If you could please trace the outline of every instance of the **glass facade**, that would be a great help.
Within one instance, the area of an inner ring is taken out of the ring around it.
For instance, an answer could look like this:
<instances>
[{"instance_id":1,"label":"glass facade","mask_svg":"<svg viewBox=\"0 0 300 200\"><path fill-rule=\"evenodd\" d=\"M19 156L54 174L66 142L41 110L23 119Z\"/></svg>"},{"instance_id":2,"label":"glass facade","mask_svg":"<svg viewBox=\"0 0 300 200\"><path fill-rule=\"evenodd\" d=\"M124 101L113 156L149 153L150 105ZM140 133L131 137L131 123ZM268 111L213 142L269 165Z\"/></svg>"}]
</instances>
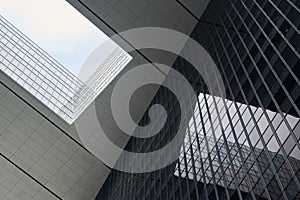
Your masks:
<instances>
[{"instance_id":1,"label":"glass facade","mask_svg":"<svg viewBox=\"0 0 300 200\"><path fill-rule=\"evenodd\" d=\"M108 57L104 61L91 75L84 83L75 76L27 37L0 15L0 69L54 112L68 123L71 124L84 110L109 84L131 60L131 56L119 47L116 47Z\"/></svg>"},{"instance_id":2,"label":"glass facade","mask_svg":"<svg viewBox=\"0 0 300 200\"><path fill-rule=\"evenodd\" d=\"M0 15L0 68L1 70L47 106L56 113L59 113L60 116L67 121L71 120L72 116L69 114L73 111L71 107L63 110L63 106L71 99L76 92L83 84L80 80L69 72L55 60L32 41ZM71 106L75 106L73 102Z\"/></svg>"},{"instance_id":3,"label":"glass facade","mask_svg":"<svg viewBox=\"0 0 300 200\"><path fill-rule=\"evenodd\" d=\"M64 105L63 110L67 110L71 107L73 102L75 102L75 106L73 108L72 113L70 113L72 117L72 121L70 123L74 122L80 115L89 105L114 79L129 62L131 61L132 57L125 51L121 48L117 46L110 54L94 71L84 82L80 88L76 92L69 102Z\"/></svg>"},{"instance_id":4,"label":"glass facade","mask_svg":"<svg viewBox=\"0 0 300 200\"><path fill-rule=\"evenodd\" d=\"M166 168L154 172L139 174L122 172L113 170L98 194L98 199L300 199L300 119L300 84L299 80L300 74L300 34L299 30L300 22L300 2L288 0L229 0L223 1L211 0L190 36L196 40L210 53L221 73L226 87L227 99L209 95L202 79L184 59L178 57L173 67L187 78L199 96L197 102L190 102L196 106L186 130L186 137L178 160ZM173 94L165 88L161 87L154 98L151 105L160 104L164 106L169 115L165 126L159 134L151 138L143 139L132 137L125 149L135 152L141 152L152 151L165 145L174 137L180 116L179 104ZM146 113L140 122L141 125L149 122ZM186 12L193 13L185 7Z\"/></svg>"},{"instance_id":5,"label":"glass facade","mask_svg":"<svg viewBox=\"0 0 300 200\"><path fill-rule=\"evenodd\" d=\"M251 192L252 187L257 184L256 188L265 187L259 181L261 174L268 166L266 162L269 156L277 163L284 163L284 154L271 130L262 108L258 108L239 103L227 100L223 103L221 98L200 94L199 99L201 98L200 109L197 106L188 127L184 144L179 158L180 166L176 166L174 174L181 177L186 177L191 180L204 181L204 178L209 184L214 182L224 187L234 188L237 184L242 192ZM274 112L266 109L266 114L272 119L271 123L274 127L279 140L284 143L288 136L288 129L280 116ZM288 142L283 148L291 153L288 158L292 165L299 167L300 161L300 152L296 147L293 152L291 148L292 143ZM284 116L293 130L300 119L287 114ZM285 181L289 181L289 172L287 164L283 164L280 173ZM225 111L227 108L231 114L233 126L230 126L228 116ZM201 116L203 112L204 129L201 123ZM221 126L225 129L224 133L225 137L222 135ZM258 195L259 191L253 190L254 195ZM254 120L251 116L249 110L254 114ZM198 149L197 140L199 140L200 147ZM255 161L260 156L260 162ZM212 157L212 167L209 161ZM245 125L245 131L242 126L243 122ZM213 104L215 99L217 107ZM237 139L239 146L235 145ZM203 164L201 165L200 159L202 159ZM220 117L218 119L217 111ZM243 120L242 124L239 120ZM230 157L226 154L230 153ZM194 161L191 159L193 155ZM235 172L231 171L235 168ZM246 136L245 132L249 133ZM207 101L207 108L205 103ZM210 113L210 116L206 113ZM237 173L237 175L232 174Z\"/></svg>"}]
</instances>

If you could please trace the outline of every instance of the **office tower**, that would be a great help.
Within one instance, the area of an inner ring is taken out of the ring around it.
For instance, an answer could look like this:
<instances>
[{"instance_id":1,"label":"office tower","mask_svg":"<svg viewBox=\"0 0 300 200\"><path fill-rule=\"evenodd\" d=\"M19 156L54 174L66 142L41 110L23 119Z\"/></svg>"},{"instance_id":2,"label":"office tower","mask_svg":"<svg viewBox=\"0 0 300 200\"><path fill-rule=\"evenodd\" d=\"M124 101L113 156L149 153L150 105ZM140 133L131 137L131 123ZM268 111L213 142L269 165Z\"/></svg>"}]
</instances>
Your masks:
<instances>
[{"instance_id":1,"label":"office tower","mask_svg":"<svg viewBox=\"0 0 300 200\"><path fill-rule=\"evenodd\" d=\"M85 109L103 90L126 65L132 59L124 50L119 47L115 48L108 57L93 70L94 72L88 77L84 77L88 80L83 81L68 71L65 67L61 65L33 42L2 17L1 18L1 61L1 70L19 84L30 93L70 124L72 124L76 119Z\"/></svg>"},{"instance_id":2,"label":"office tower","mask_svg":"<svg viewBox=\"0 0 300 200\"><path fill-rule=\"evenodd\" d=\"M185 137L180 149L174 149L180 158L168 166L154 172L142 173L130 173L110 169L95 157L83 146L73 125L68 124L13 81L5 73L0 72L1 90L1 130L1 172L0 182L4 189L1 195L7 199L21 199L25 197L39 199L92 199L99 190L98 199L299 199L300 184L299 179L300 158L299 145L300 130L299 115L299 15L299 0L228 0L224 1L212 0L175 0L121 0L117 1L99 0L67 0L78 10L109 36L131 29L145 27L161 27L175 30L190 36L206 49L216 64L222 76L226 90L226 99L211 95L201 77L187 60L164 52L147 49L136 49L130 53L133 59L103 91L96 99L97 117L101 123L105 123L108 131L114 125L111 116L109 98L116 80L137 64L160 62L171 66L185 76L198 96L197 102L191 101L194 111L189 117L185 132ZM181 111L175 96L166 87L159 87L142 94L136 93L133 99L133 116L142 126L149 123L148 111L152 105L159 104L163 105L168 114L166 124L158 135L145 139L124 137L118 138L114 131L107 134L119 141L118 145L132 152L144 152L156 150L166 145L174 136L178 127ZM117 43L124 49L132 43L125 38L118 38ZM158 116L152 122L157 123L162 119ZM181 82L169 80L176 86ZM121 164L127 160L120 159L117 163Z\"/></svg>"},{"instance_id":3,"label":"office tower","mask_svg":"<svg viewBox=\"0 0 300 200\"><path fill-rule=\"evenodd\" d=\"M71 120L72 116L71 117L72 110L71 106L63 111L62 108L64 104L66 104L83 84L79 79L69 72L55 60L51 57L33 42L18 30L11 24L1 16L1 70L15 81L22 86L29 92L36 97L56 113L60 113L60 116L67 121Z\"/></svg>"},{"instance_id":4,"label":"office tower","mask_svg":"<svg viewBox=\"0 0 300 200\"><path fill-rule=\"evenodd\" d=\"M82 7L81 12L97 25L109 34L113 31L120 32L127 29L153 25L171 28L173 24L167 20L169 16L162 15L161 10L165 9L168 15L170 10L175 9L173 16L176 20L179 15L183 20L178 20L175 29L189 35L203 46L210 54L221 72L226 88L226 99L209 95L203 80L193 73L192 66L182 58L177 58L173 67L185 75L199 96L198 101L195 105L195 112L192 116L186 131L186 139L177 162L159 171L141 174L120 172L113 170L99 192L98 199L260 199L299 199L299 112L299 97L300 93L299 82L299 14L299 1L278 1L266 0L262 1L248 0L209 1L205 9L197 9L195 1L167 1L163 2L133 1L122 1L112 3L114 7L106 12L100 9L95 2L91 0L84 3L70 0L75 7ZM172 95L166 95L166 89L160 88L154 97L149 107L156 103L163 104L172 116L168 121L168 128L164 129L160 136L147 140L142 141L136 138L131 138L125 149L137 152L150 151L167 143L172 137L172 130L176 129L177 114L179 113L176 101L172 106L167 102L174 99ZM122 25L118 25L118 16L128 12L131 8L141 12L141 17L135 22L130 14L122 20ZM140 124L148 124L146 115L141 119ZM147 4L152 8L141 10L142 4ZM141 52L152 61L155 57L148 56L147 52ZM192 24L192 30L183 24ZM114 9L120 13L114 15ZM122 14L122 4L124 9Z\"/></svg>"}]
</instances>

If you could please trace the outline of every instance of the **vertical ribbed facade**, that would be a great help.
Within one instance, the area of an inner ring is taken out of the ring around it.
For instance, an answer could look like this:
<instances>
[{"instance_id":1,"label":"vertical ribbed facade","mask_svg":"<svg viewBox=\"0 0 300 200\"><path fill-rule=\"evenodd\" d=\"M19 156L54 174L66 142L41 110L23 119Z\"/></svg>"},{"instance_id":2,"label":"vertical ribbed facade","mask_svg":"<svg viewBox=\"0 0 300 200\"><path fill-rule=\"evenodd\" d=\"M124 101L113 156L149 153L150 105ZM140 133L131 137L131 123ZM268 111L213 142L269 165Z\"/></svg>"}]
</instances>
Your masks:
<instances>
[{"instance_id":1,"label":"vertical ribbed facade","mask_svg":"<svg viewBox=\"0 0 300 200\"><path fill-rule=\"evenodd\" d=\"M178 58L173 67L184 75L189 81L198 95L198 100L195 104L195 110L186 129L186 137L178 160L171 165L163 169L152 173L134 174L112 171L99 193L98 199L300 199L300 147L299 143L300 135L300 81L300 34L299 30L300 22L300 1L284 0L228 0L224 1L212 0L205 11L191 35L198 42L208 51L217 65L223 77L227 95L226 99L209 95L203 81L186 60ZM162 104L166 109L169 115L166 125L158 136L143 140L132 137L125 149L136 152L142 152L154 150L168 143L173 137L177 127L180 114L179 104L173 94L162 86L158 91L152 102ZM141 120L140 124L148 124L148 119L146 115ZM191 11L185 8L192 16L197 17Z\"/></svg>"}]
</instances>

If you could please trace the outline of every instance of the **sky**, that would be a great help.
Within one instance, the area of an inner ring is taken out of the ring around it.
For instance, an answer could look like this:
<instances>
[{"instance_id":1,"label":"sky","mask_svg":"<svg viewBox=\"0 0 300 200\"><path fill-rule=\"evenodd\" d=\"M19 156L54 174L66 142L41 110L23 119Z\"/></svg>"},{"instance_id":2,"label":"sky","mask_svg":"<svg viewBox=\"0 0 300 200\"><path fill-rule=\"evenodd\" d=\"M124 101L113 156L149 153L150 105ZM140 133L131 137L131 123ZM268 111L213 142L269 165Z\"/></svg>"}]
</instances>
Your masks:
<instances>
[{"instance_id":1,"label":"sky","mask_svg":"<svg viewBox=\"0 0 300 200\"><path fill-rule=\"evenodd\" d=\"M106 35L67 2L64 0L0 0L0 14L26 35L33 41L47 52L75 75L78 75L81 67L90 53L100 44L108 39Z\"/></svg>"}]
</instances>

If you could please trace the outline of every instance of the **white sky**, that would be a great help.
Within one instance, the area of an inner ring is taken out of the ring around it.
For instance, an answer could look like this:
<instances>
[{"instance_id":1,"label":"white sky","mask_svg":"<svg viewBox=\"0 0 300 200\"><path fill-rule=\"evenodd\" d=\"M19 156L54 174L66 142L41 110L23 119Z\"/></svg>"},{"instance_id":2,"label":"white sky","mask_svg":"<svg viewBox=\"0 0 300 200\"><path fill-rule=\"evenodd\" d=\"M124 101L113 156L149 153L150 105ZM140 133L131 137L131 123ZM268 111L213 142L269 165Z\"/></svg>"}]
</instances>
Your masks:
<instances>
[{"instance_id":1,"label":"white sky","mask_svg":"<svg viewBox=\"0 0 300 200\"><path fill-rule=\"evenodd\" d=\"M90 53L101 43L107 39L106 35L96 27L87 19L67 2L64 0L0 0L0 14L14 25L32 40L68 69L74 74L77 75L83 63Z\"/></svg>"}]
</instances>

